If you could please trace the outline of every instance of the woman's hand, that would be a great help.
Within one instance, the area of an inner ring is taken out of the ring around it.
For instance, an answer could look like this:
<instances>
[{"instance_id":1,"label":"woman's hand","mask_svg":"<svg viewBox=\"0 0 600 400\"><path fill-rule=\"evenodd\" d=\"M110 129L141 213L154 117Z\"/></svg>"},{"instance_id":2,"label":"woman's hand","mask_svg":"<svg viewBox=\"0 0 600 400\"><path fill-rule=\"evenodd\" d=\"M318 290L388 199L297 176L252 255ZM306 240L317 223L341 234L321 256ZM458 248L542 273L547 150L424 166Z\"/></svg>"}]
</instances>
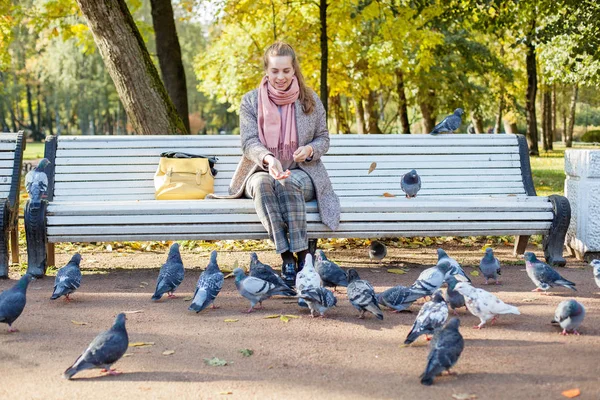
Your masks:
<instances>
[{"instance_id":1,"label":"woman's hand","mask_svg":"<svg viewBox=\"0 0 600 400\"><path fill-rule=\"evenodd\" d=\"M301 146L297 148L293 155L293 160L298 163L306 161L307 158L312 157L313 151L312 147L309 145L305 145L307 146Z\"/></svg>"},{"instance_id":2,"label":"woman's hand","mask_svg":"<svg viewBox=\"0 0 600 400\"><path fill-rule=\"evenodd\" d=\"M289 170L283 171L282 167L281 162L271 155L267 155L264 160L267 164L269 173L274 179L278 180L285 179L289 177L291 173Z\"/></svg>"}]
</instances>

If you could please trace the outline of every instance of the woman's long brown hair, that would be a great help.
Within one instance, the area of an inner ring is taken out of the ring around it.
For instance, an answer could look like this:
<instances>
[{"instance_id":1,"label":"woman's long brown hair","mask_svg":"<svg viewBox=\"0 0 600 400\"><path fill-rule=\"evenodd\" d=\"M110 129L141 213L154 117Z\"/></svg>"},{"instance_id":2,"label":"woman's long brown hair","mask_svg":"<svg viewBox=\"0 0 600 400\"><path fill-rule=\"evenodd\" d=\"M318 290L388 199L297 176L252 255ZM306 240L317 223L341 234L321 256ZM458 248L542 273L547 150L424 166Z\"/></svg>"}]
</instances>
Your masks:
<instances>
[{"instance_id":1,"label":"woman's long brown hair","mask_svg":"<svg viewBox=\"0 0 600 400\"><path fill-rule=\"evenodd\" d=\"M269 56L290 56L292 60L292 63L300 90L299 97L304 113L311 114L315 107L315 101L312 95L312 91L306 86L295 52L289 44L278 40L266 49L263 59L264 65L264 69L266 72L268 68Z\"/></svg>"}]
</instances>

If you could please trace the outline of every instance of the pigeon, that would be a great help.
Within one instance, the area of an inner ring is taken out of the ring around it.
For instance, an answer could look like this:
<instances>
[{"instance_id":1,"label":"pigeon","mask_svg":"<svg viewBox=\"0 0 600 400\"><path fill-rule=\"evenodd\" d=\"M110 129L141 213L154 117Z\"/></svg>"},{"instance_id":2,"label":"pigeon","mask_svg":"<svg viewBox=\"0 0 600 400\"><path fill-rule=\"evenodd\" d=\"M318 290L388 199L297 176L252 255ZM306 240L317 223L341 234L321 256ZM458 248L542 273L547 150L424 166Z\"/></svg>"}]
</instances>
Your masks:
<instances>
[{"instance_id":1,"label":"pigeon","mask_svg":"<svg viewBox=\"0 0 600 400\"><path fill-rule=\"evenodd\" d=\"M435 266L424 270L410 288L416 293L421 293L421 297L433 295L431 294L441 287L444 282L446 274L450 270L451 266L449 261L441 261Z\"/></svg>"},{"instance_id":2,"label":"pigeon","mask_svg":"<svg viewBox=\"0 0 600 400\"><path fill-rule=\"evenodd\" d=\"M582 304L573 299L561 301L556 310L554 319L551 323L558 323L563 330L560 334L563 335L567 335L571 332L576 335L580 335L577 329L581 324L585 316L586 311Z\"/></svg>"},{"instance_id":3,"label":"pigeon","mask_svg":"<svg viewBox=\"0 0 600 400\"><path fill-rule=\"evenodd\" d=\"M464 277L469 283L471 280L467 275L458 262L458 261L451 257L442 249L438 247L437 251L438 257L438 263L441 261L448 261L450 264L450 269L446 273L445 279L453 275L460 275Z\"/></svg>"},{"instance_id":4,"label":"pigeon","mask_svg":"<svg viewBox=\"0 0 600 400\"><path fill-rule=\"evenodd\" d=\"M386 245L381 242L377 241L372 241L369 248L369 258L372 260L382 260L387 254L387 249Z\"/></svg>"},{"instance_id":5,"label":"pigeon","mask_svg":"<svg viewBox=\"0 0 600 400\"><path fill-rule=\"evenodd\" d=\"M408 345L414 342L420 335L425 334L426 336L429 334L433 334L435 330L443 326L448 317L448 307L446 302L443 297L441 290L438 289L433 295L433 299L430 301L424 304L416 318L411 330L407 336L404 344Z\"/></svg>"},{"instance_id":6,"label":"pigeon","mask_svg":"<svg viewBox=\"0 0 600 400\"><path fill-rule=\"evenodd\" d=\"M62 376L66 379L71 379L74 375L83 370L100 368L112 375L116 375L121 374L110 367L117 361L127 352L129 341L125 325L126 317L124 313L117 314L117 316L113 326L108 330L97 335L87 348L77 359L72 366L67 369Z\"/></svg>"},{"instance_id":7,"label":"pigeon","mask_svg":"<svg viewBox=\"0 0 600 400\"><path fill-rule=\"evenodd\" d=\"M460 127L462 123L462 116L464 112L462 108L457 108L452 115L445 117L440 123L436 125L430 133L430 135L435 135L439 133L449 132L452 133Z\"/></svg>"},{"instance_id":8,"label":"pigeon","mask_svg":"<svg viewBox=\"0 0 600 400\"><path fill-rule=\"evenodd\" d=\"M446 292L446 301L451 309L453 310L455 316L459 314L456 311L457 308L466 307L465 300L464 296L455 290L455 287L458 282L457 278L453 275L445 279L448 286Z\"/></svg>"},{"instance_id":9,"label":"pigeon","mask_svg":"<svg viewBox=\"0 0 600 400\"><path fill-rule=\"evenodd\" d=\"M162 265L158 276L157 283L154 295L152 296L152 300L158 300L162 298L163 294L168 293L168 297L171 298L177 297L173 293L178 287L184 279L184 268L179 249L179 243L174 243L170 248L168 257L166 263Z\"/></svg>"},{"instance_id":10,"label":"pigeon","mask_svg":"<svg viewBox=\"0 0 600 400\"><path fill-rule=\"evenodd\" d=\"M31 201L31 208L39 208L41 204L41 199L46 197L48 188L48 178L44 170L51 162L46 158L43 158L38 164L36 168L28 172L25 178L25 187Z\"/></svg>"},{"instance_id":11,"label":"pigeon","mask_svg":"<svg viewBox=\"0 0 600 400\"><path fill-rule=\"evenodd\" d=\"M297 273L296 277L295 286L298 294L302 294L304 290L317 288L322 286L322 282L321 278L315 269L312 260L312 256L309 252L306 256L304 264L302 270ZM308 306L303 298L299 298L298 301L299 306L304 307Z\"/></svg>"},{"instance_id":12,"label":"pigeon","mask_svg":"<svg viewBox=\"0 0 600 400\"><path fill-rule=\"evenodd\" d=\"M251 306L246 313L252 313L257 303L261 304L258 308L262 308L262 302L272 296L281 294L288 295L295 295L296 293L286 285L275 285L262 279L250 276L246 276L244 272L241 268L235 268L232 274L235 276L235 284L240 294L251 302Z\"/></svg>"},{"instance_id":13,"label":"pigeon","mask_svg":"<svg viewBox=\"0 0 600 400\"><path fill-rule=\"evenodd\" d=\"M397 313L406 310L418 299L425 295L420 291L414 291L413 289L400 285L388 289L383 292L376 295L378 303L392 309Z\"/></svg>"},{"instance_id":14,"label":"pigeon","mask_svg":"<svg viewBox=\"0 0 600 400\"><path fill-rule=\"evenodd\" d=\"M592 260L590 264L593 268L593 273L595 281L598 287L600 287L600 260L596 259L594 260Z\"/></svg>"},{"instance_id":15,"label":"pigeon","mask_svg":"<svg viewBox=\"0 0 600 400\"><path fill-rule=\"evenodd\" d=\"M250 269L249 276L259 278L267 281L275 285L280 286L285 286L291 289L279 275L268 265L260 262L256 253L251 253Z\"/></svg>"},{"instance_id":16,"label":"pigeon","mask_svg":"<svg viewBox=\"0 0 600 400\"><path fill-rule=\"evenodd\" d=\"M334 287L334 291L337 286L348 287L348 278L345 272L338 265L331 261L327 259L324 252L321 250L317 250L316 263L315 267L323 282L324 286L329 287Z\"/></svg>"},{"instance_id":17,"label":"pigeon","mask_svg":"<svg viewBox=\"0 0 600 400\"><path fill-rule=\"evenodd\" d=\"M558 272L545 263L537 259L534 253L530 252L526 252L524 255L526 262L526 268L527 274L532 281L537 287L533 291L547 291L550 287L559 286L563 286L576 292L576 284L563 278Z\"/></svg>"},{"instance_id":18,"label":"pigeon","mask_svg":"<svg viewBox=\"0 0 600 400\"><path fill-rule=\"evenodd\" d=\"M500 284L498 277L501 273L500 263L498 259L494 257L493 249L488 247L485 251L485 255L483 257L480 262L479 268L485 279L485 284L488 285L488 279L494 279L496 284Z\"/></svg>"},{"instance_id":19,"label":"pigeon","mask_svg":"<svg viewBox=\"0 0 600 400\"><path fill-rule=\"evenodd\" d=\"M220 292L222 288L224 280L224 276L217 263L217 251L212 251L211 253L210 260L205 270L200 276L198 280L192 302L188 309L189 310L198 313L205 309L207 307L212 304L212 308L217 308L214 304L214 300Z\"/></svg>"},{"instance_id":20,"label":"pigeon","mask_svg":"<svg viewBox=\"0 0 600 400\"><path fill-rule=\"evenodd\" d=\"M378 304L373 287L367 280L361 280L356 270L352 269L348 269L348 280L347 295L350 302L360 313L359 316L360 319L364 318L364 313L368 311L375 315L379 320L383 320L384 316Z\"/></svg>"},{"instance_id":21,"label":"pigeon","mask_svg":"<svg viewBox=\"0 0 600 400\"><path fill-rule=\"evenodd\" d=\"M51 299L54 300L64 295L67 302L71 300L69 296L80 287L82 275L80 269L81 255L77 252L71 259L68 264L63 267L59 270L55 279L54 290Z\"/></svg>"},{"instance_id":22,"label":"pigeon","mask_svg":"<svg viewBox=\"0 0 600 400\"><path fill-rule=\"evenodd\" d=\"M474 288L469 282L460 282L456 284L455 289L464 296L467 308L472 314L480 319L480 324L473 327L480 330L487 321L492 320L492 325L497 319L497 315L506 314L513 314L520 315L520 312L517 307L506 304L492 294L480 288Z\"/></svg>"},{"instance_id":23,"label":"pigeon","mask_svg":"<svg viewBox=\"0 0 600 400\"><path fill-rule=\"evenodd\" d=\"M15 321L22 313L26 304L26 291L29 283L34 279L33 275L27 273L21 277L17 283L12 287L0 293L0 322L8 324L8 333L18 332L18 329L12 327L12 325Z\"/></svg>"},{"instance_id":24,"label":"pigeon","mask_svg":"<svg viewBox=\"0 0 600 400\"><path fill-rule=\"evenodd\" d=\"M428 356L428 360L426 368L420 378L423 385L432 385L434 377L439 375L446 371L451 374L450 370L457 362L464 348L464 340L459 331L460 321L458 318L452 318L443 328L436 331L430 344L430 351Z\"/></svg>"},{"instance_id":25,"label":"pigeon","mask_svg":"<svg viewBox=\"0 0 600 400\"><path fill-rule=\"evenodd\" d=\"M299 293L299 296L307 302L309 309L310 307L311 317L314 317L314 312L317 311L319 313L321 318L325 318L325 313L328 309L333 307L337 305L337 300L333 293L329 290L323 287L318 287L314 288L306 289Z\"/></svg>"},{"instance_id":26,"label":"pigeon","mask_svg":"<svg viewBox=\"0 0 600 400\"><path fill-rule=\"evenodd\" d=\"M417 194L421 188L421 178L414 169L409 172L405 174L401 177L401 189L405 194L407 198L416 198Z\"/></svg>"}]
</instances>

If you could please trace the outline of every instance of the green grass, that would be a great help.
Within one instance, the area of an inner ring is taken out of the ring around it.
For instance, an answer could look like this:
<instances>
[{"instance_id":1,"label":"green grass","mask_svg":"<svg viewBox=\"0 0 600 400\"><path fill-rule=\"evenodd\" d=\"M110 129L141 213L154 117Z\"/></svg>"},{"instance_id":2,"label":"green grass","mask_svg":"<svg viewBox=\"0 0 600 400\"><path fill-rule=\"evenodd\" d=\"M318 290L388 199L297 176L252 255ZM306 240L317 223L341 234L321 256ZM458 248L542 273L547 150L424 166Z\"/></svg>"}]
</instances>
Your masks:
<instances>
[{"instance_id":1,"label":"green grass","mask_svg":"<svg viewBox=\"0 0 600 400\"><path fill-rule=\"evenodd\" d=\"M44 157L44 150L45 142L27 142L23 158L25 160L30 160L39 159Z\"/></svg>"}]
</instances>

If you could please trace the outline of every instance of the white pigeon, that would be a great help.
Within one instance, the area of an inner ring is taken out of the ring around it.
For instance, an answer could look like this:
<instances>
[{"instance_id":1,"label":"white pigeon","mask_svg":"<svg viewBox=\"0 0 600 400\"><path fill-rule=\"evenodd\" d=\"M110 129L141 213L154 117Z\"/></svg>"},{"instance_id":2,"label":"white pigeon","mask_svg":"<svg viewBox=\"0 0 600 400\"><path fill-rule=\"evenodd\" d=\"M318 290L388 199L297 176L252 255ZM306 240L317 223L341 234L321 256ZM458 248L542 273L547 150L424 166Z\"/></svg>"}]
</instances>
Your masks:
<instances>
[{"instance_id":1,"label":"white pigeon","mask_svg":"<svg viewBox=\"0 0 600 400\"><path fill-rule=\"evenodd\" d=\"M314 267L313 262L312 256L309 252L306 256L304 265L301 271L297 273L296 277L295 286L297 291L299 295L304 291L310 289L314 289L323 286L321 277L320 276ZM307 306L303 298L298 300L300 306Z\"/></svg>"},{"instance_id":2,"label":"white pigeon","mask_svg":"<svg viewBox=\"0 0 600 400\"><path fill-rule=\"evenodd\" d=\"M459 282L454 289L464 296L467 308L472 314L480 319L480 324L472 327L476 329L481 329L486 322L491 320L492 324L497 320L497 316L503 314L512 314L521 315L517 307L506 304L492 294L480 288L474 288L469 282Z\"/></svg>"},{"instance_id":3,"label":"white pigeon","mask_svg":"<svg viewBox=\"0 0 600 400\"><path fill-rule=\"evenodd\" d=\"M600 260L596 259L593 259L590 264L593 268L593 272L595 281L597 286L600 287Z\"/></svg>"}]
</instances>

